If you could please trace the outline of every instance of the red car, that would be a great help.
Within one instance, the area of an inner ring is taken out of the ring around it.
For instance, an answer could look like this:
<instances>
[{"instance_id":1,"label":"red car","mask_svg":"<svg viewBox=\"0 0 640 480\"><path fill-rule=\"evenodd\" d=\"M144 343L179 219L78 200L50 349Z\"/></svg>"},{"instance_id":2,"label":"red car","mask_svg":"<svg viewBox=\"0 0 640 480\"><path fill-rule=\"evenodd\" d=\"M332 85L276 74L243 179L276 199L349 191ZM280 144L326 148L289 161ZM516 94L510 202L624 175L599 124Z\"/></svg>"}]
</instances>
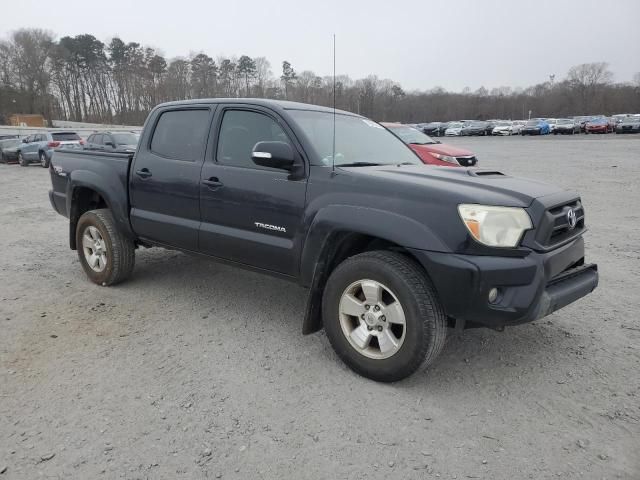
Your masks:
<instances>
[{"instance_id":1,"label":"red car","mask_svg":"<svg viewBox=\"0 0 640 480\"><path fill-rule=\"evenodd\" d=\"M615 127L610 123L608 119L604 118L597 118L599 119L594 119L588 122L585 127L585 133L613 133Z\"/></svg>"},{"instance_id":2,"label":"red car","mask_svg":"<svg viewBox=\"0 0 640 480\"><path fill-rule=\"evenodd\" d=\"M442 144L414 128L398 123L383 123L381 124L397 136L415 152L425 164L441 166L456 167L462 166L469 167L477 165L477 159L472 152L449 145Z\"/></svg>"}]
</instances>

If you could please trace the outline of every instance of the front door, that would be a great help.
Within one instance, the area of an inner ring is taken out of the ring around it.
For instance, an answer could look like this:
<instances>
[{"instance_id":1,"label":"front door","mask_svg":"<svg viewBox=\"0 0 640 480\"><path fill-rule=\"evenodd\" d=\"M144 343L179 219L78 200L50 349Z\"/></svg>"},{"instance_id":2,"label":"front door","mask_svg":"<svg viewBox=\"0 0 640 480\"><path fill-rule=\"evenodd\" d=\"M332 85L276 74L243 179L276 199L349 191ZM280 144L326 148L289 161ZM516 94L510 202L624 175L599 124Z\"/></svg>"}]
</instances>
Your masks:
<instances>
[{"instance_id":1,"label":"front door","mask_svg":"<svg viewBox=\"0 0 640 480\"><path fill-rule=\"evenodd\" d=\"M298 152L284 123L270 110L257 107L227 106L219 111L214 122L217 126L218 140L212 142L212 152L206 160L202 170L200 192L201 218L199 245L202 252L215 256L288 275L296 275L302 237L302 223L307 185L306 178L299 180L290 180L288 171L258 166L252 161L251 153L256 143L262 141L287 141Z\"/></svg>"},{"instance_id":2,"label":"front door","mask_svg":"<svg viewBox=\"0 0 640 480\"><path fill-rule=\"evenodd\" d=\"M138 236L151 242L193 251L197 250L200 209L199 195L200 191L200 173L202 166L214 107L193 105L188 107L168 108L158 111L148 123L136 154L130 180L131 223L134 231Z\"/></svg>"}]
</instances>

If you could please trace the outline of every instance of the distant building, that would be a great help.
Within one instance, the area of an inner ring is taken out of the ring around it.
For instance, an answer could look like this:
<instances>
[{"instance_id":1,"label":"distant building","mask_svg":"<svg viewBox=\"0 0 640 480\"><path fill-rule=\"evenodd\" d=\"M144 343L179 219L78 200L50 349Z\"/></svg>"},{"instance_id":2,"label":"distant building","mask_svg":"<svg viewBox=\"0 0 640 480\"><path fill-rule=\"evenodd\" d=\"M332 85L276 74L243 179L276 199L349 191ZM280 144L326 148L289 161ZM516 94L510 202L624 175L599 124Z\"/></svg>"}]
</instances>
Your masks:
<instances>
[{"instance_id":1,"label":"distant building","mask_svg":"<svg viewBox=\"0 0 640 480\"><path fill-rule=\"evenodd\" d=\"M44 117L40 114L13 114L8 117L9 125L17 127L45 127L46 123Z\"/></svg>"}]
</instances>

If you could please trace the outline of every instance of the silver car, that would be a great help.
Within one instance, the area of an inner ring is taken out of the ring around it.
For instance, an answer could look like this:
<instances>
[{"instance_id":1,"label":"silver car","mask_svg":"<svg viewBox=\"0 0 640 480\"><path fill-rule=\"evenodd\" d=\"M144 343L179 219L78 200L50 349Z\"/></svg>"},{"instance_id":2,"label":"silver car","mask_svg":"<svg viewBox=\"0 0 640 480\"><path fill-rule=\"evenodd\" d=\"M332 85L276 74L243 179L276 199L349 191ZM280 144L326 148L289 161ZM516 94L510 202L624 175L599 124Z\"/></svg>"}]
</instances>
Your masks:
<instances>
[{"instance_id":1,"label":"silver car","mask_svg":"<svg viewBox=\"0 0 640 480\"><path fill-rule=\"evenodd\" d=\"M54 149L59 148L81 148L84 142L77 133L68 131L54 131L50 132L41 132L30 135L24 138L17 152L18 160L21 166L28 166L30 163L39 162L43 168L48 168Z\"/></svg>"}]
</instances>

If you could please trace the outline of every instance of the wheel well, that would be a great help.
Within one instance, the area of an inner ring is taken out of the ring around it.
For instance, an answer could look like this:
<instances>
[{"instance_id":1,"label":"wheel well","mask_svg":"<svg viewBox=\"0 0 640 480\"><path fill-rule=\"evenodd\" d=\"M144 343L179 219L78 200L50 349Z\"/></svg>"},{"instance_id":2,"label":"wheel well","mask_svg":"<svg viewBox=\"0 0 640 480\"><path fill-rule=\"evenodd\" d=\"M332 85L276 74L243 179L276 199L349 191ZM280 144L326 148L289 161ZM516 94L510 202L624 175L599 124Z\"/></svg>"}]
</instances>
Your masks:
<instances>
[{"instance_id":1,"label":"wheel well","mask_svg":"<svg viewBox=\"0 0 640 480\"><path fill-rule=\"evenodd\" d=\"M75 251L76 247L76 228L79 218L87 211L103 208L108 208L107 204L101 195L96 191L86 187L78 187L73 190L72 196L70 216L70 248Z\"/></svg>"},{"instance_id":2,"label":"wheel well","mask_svg":"<svg viewBox=\"0 0 640 480\"><path fill-rule=\"evenodd\" d=\"M303 326L303 334L314 333L322 328L322 314L321 310L322 296L326 282L333 270L341 263L348 258L361 253L376 250L389 250L398 252L414 258L404 247L389 241L373 236L352 232L335 232L328 239L318 261L310 289L306 313Z\"/></svg>"}]
</instances>

